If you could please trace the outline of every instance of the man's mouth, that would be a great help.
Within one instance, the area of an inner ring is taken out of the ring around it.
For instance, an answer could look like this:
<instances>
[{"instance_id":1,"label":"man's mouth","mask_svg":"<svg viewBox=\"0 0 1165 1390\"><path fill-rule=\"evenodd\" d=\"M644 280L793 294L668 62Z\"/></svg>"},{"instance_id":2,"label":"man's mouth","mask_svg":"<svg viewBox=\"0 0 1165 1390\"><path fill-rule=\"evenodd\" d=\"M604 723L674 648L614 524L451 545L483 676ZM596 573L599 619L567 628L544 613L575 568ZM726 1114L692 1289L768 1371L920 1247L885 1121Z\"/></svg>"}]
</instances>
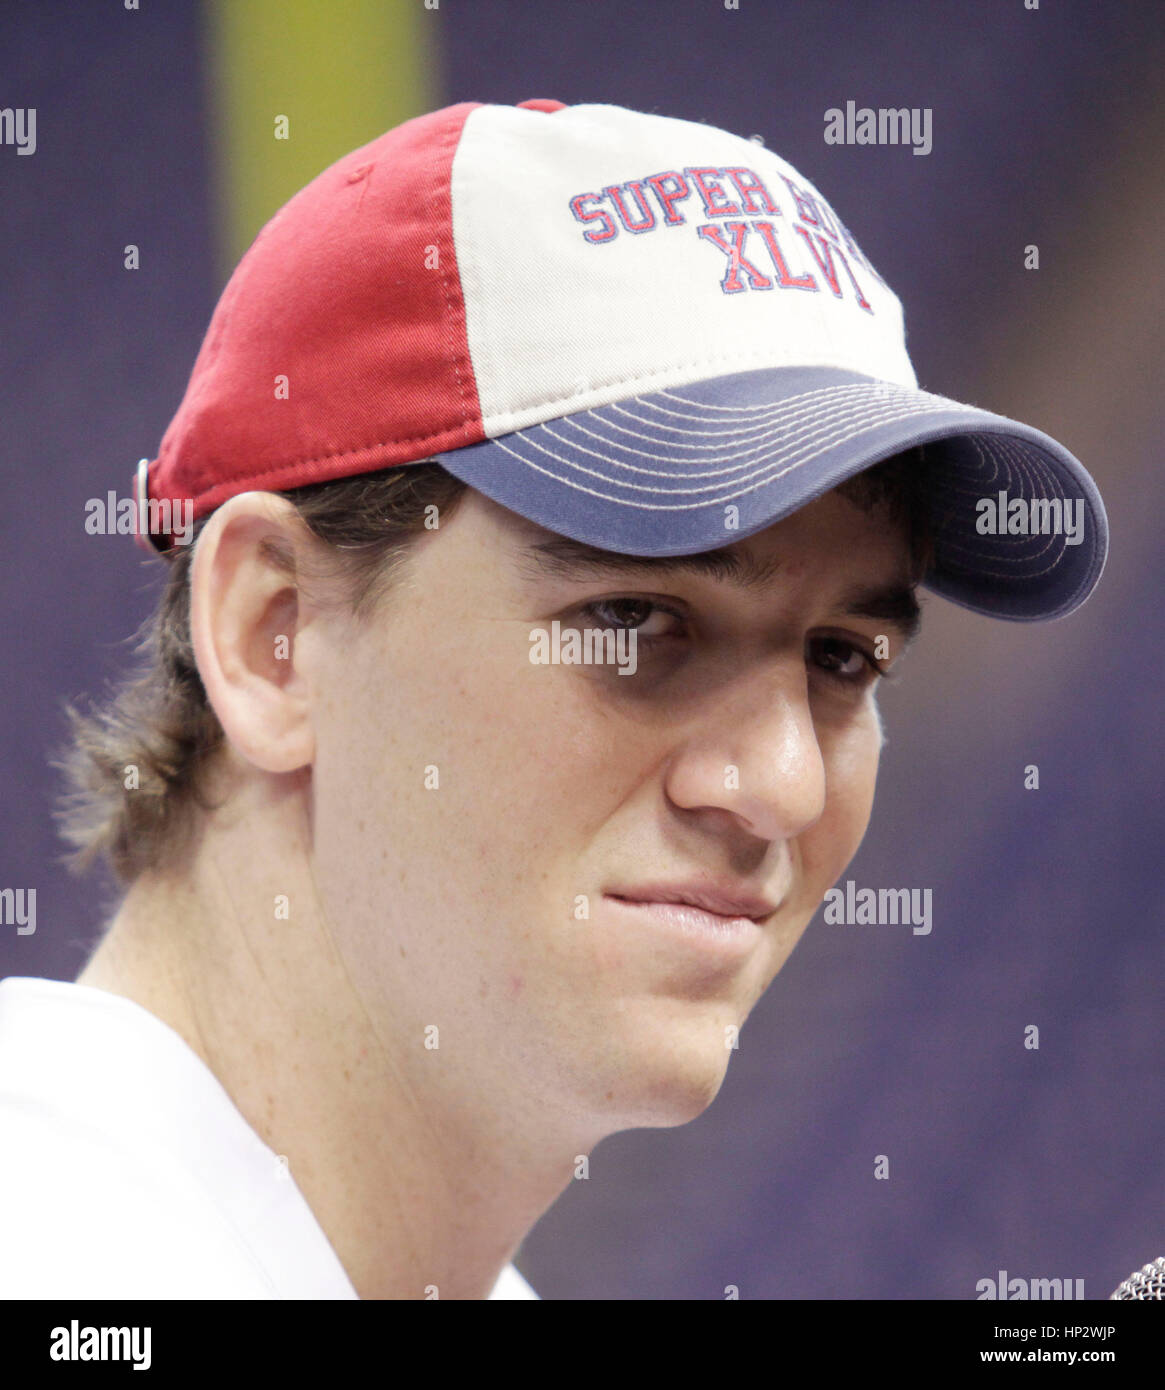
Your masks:
<instances>
[{"instance_id":1,"label":"man's mouth","mask_svg":"<svg viewBox=\"0 0 1165 1390\"><path fill-rule=\"evenodd\" d=\"M668 904L687 906L720 918L732 920L746 918L761 923L776 911L779 904L767 898L724 884L710 884L706 883L654 883L608 890L607 896L633 905Z\"/></svg>"}]
</instances>

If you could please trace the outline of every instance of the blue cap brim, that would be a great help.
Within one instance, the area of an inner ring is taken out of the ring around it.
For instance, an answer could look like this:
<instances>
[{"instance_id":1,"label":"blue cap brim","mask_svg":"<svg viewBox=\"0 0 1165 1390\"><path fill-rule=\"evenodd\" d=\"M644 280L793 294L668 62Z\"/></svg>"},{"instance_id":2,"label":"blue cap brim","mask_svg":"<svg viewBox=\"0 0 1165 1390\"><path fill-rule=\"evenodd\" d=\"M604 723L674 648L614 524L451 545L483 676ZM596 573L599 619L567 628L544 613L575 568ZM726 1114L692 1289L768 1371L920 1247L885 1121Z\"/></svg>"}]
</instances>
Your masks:
<instances>
[{"instance_id":1,"label":"blue cap brim","mask_svg":"<svg viewBox=\"0 0 1165 1390\"><path fill-rule=\"evenodd\" d=\"M454 475L492 500L553 532L609 551L657 557L713 550L754 534L887 457L925 444L935 556L925 586L968 609L1013 621L1062 618L1083 603L1099 581L1107 555L1108 523L1098 490L1081 463L1055 441L1030 426L932 394L832 368L769 368L724 376L598 406L433 457ZM1012 500L1057 502L1044 511L1042 532L985 534L980 529L986 509L1017 527L1026 508L1009 508Z\"/></svg>"}]
</instances>

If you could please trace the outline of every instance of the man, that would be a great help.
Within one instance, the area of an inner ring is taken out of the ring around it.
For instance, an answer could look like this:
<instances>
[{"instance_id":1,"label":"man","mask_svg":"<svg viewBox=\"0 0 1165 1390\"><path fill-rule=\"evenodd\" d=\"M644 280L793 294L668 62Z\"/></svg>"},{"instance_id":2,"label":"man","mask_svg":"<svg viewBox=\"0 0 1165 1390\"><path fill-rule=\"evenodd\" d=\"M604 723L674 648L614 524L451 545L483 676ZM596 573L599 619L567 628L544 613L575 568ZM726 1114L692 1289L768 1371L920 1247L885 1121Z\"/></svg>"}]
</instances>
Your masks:
<instances>
[{"instance_id":1,"label":"man","mask_svg":"<svg viewBox=\"0 0 1165 1390\"><path fill-rule=\"evenodd\" d=\"M511 1262L524 1236L609 1133L694 1119L718 1094L737 1033L859 846L870 814L881 739L875 688L917 629L919 582L976 610L1022 621L1065 615L1099 581L1108 542L1103 506L1081 464L1038 430L917 390L898 301L814 186L763 146L704 125L607 106L532 100L510 107L463 103L406 123L327 169L269 222L223 292L175 421L137 480L138 513L172 566L144 673L107 712L78 721L69 835L84 857L106 851L128 892L78 984L17 979L0 984L4 1292L47 1296L466 1298L536 1297Z\"/></svg>"}]
</instances>

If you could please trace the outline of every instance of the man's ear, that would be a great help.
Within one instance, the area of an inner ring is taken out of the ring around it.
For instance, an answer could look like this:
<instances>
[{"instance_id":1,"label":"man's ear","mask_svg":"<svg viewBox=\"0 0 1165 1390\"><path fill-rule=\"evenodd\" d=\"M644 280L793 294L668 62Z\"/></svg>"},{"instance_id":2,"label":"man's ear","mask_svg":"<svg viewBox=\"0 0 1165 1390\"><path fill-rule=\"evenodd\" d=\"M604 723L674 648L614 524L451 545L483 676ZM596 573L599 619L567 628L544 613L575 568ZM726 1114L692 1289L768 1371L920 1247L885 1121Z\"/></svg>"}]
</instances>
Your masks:
<instances>
[{"instance_id":1,"label":"man's ear","mask_svg":"<svg viewBox=\"0 0 1165 1390\"><path fill-rule=\"evenodd\" d=\"M312 762L315 738L311 718L311 688L296 646L313 614L297 580L310 535L290 502L271 493L249 492L232 497L213 514L198 537L190 577L191 636L198 669L209 701L231 746L252 765L270 773L292 772Z\"/></svg>"}]
</instances>

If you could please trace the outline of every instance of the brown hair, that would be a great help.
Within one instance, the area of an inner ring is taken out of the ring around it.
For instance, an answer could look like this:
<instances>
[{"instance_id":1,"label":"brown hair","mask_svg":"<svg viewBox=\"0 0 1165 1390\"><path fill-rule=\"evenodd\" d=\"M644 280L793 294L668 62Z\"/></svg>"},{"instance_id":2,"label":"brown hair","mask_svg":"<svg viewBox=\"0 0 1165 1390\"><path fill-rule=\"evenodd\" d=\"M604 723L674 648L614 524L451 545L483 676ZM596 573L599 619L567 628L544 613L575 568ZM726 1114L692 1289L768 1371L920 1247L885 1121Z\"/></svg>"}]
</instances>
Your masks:
<instances>
[{"instance_id":1,"label":"brown hair","mask_svg":"<svg viewBox=\"0 0 1165 1390\"><path fill-rule=\"evenodd\" d=\"M98 855L106 856L118 880L126 885L189 839L195 806L208 807L203 775L224 734L206 695L194 658L190 620L190 573L196 541L208 518L196 522L190 543L164 553L168 572L159 605L135 637L139 665L104 706L88 713L66 705L71 741L56 763L68 786L55 813L61 834L71 849L66 861L75 872L86 870ZM284 491L313 535L324 543L331 571L341 582L352 614L362 618L375 607L435 507L443 521L456 505L466 485L433 462ZM289 568L289 557L272 556Z\"/></svg>"},{"instance_id":2,"label":"brown hair","mask_svg":"<svg viewBox=\"0 0 1165 1390\"><path fill-rule=\"evenodd\" d=\"M196 823L195 808L208 808L204 775L224 735L205 693L193 653L190 622L190 572L196 541L208 518L195 524L190 544L173 548L164 556L168 571L158 607L136 635L138 666L105 704L88 713L66 705L71 740L54 764L64 775L67 787L55 812L71 869L83 872L102 854L124 886L186 844ZM436 463L426 462L283 492L314 536L324 543L329 570L340 582L351 614L366 617L386 593L435 506L442 521L453 511L467 487ZM910 535L917 576L929 562L929 531L925 516L922 449L888 459L844 483L836 490L867 512L879 509ZM273 556L290 569L290 557Z\"/></svg>"}]
</instances>

